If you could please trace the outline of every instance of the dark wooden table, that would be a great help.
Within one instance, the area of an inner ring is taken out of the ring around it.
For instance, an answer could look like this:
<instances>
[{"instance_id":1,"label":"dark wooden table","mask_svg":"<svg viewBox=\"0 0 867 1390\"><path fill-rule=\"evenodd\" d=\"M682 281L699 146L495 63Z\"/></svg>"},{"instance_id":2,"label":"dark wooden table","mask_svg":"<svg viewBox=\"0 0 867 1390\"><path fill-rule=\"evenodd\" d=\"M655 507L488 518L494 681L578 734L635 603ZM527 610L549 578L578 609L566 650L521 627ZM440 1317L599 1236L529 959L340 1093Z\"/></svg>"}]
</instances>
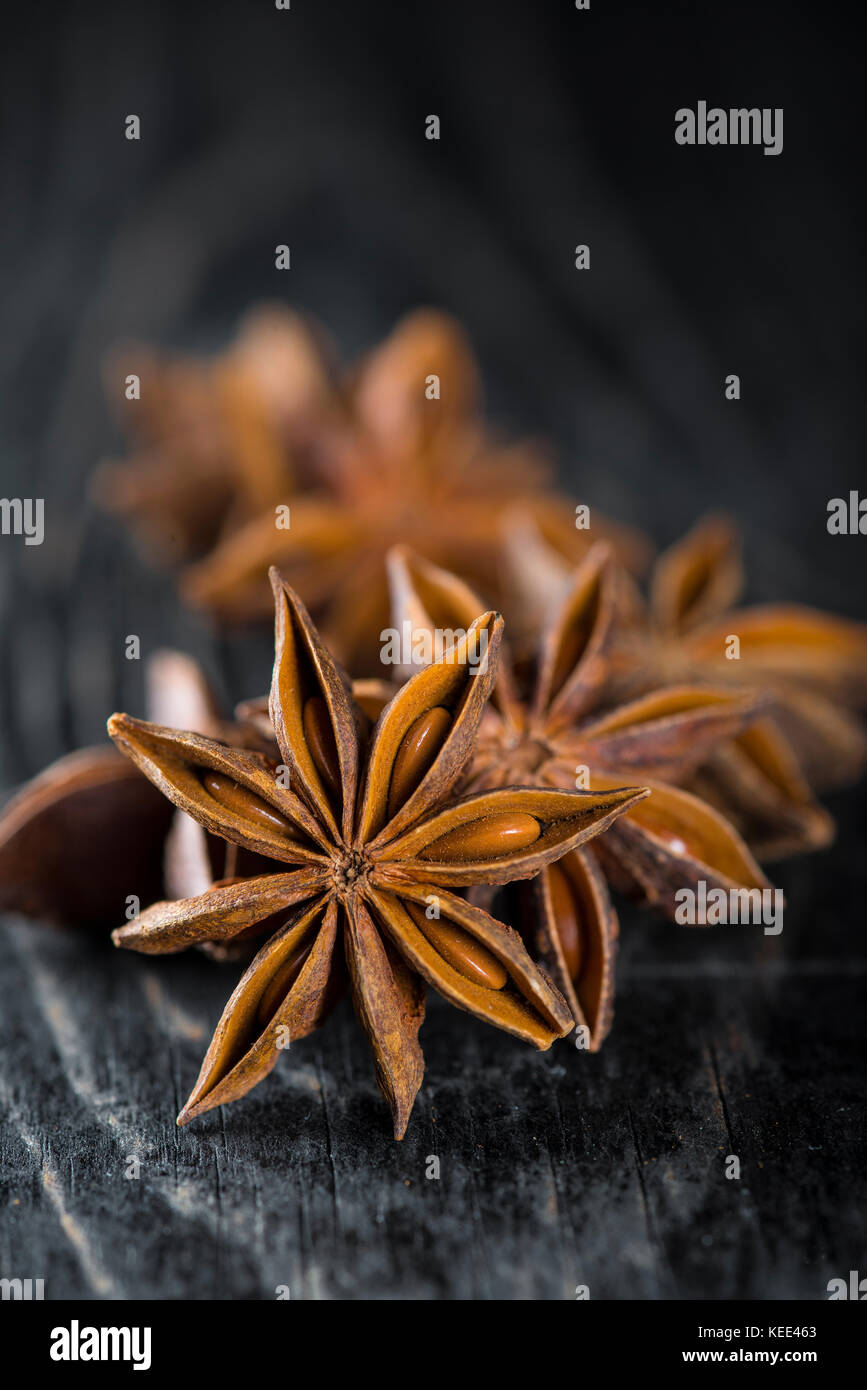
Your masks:
<instances>
[{"instance_id":1,"label":"dark wooden table","mask_svg":"<svg viewBox=\"0 0 867 1390\"><path fill-rule=\"evenodd\" d=\"M739 7L698 21L688 6L508 7L415 7L294 5L287 14L239 5L76 7L44 25L23 17L3 56L0 404L0 494L46 498L46 544L0 537L0 785L11 788L65 750L98 740L112 708L142 713L141 664L124 660L124 636L193 650L230 700L261 692L269 679L267 636L213 633L176 605L170 577L149 572L125 536L86 501L93 463L119 445L102 398L101 364L110 345L129 337L202 348L220 343L250 301L277 295L321 316L349 354L374 341L405 308L436 301L465 319L483 362L494 414L555 441L565 482L582 497L668 541L709 506L733 510L746 531L753 597L805 600L864 618L863 539L827 536L826 502L863 480L863 325L857 309L859 231L848 187L856 155L856 57L834 6L749 7L750 44L741 44ZM422 1035L429 1070L406 1141L394 1144L359 1029L345 1006L320 1035L296 1045L254 1095L179 1132L173 1122L236 973L196 958L149 960L116 954L104 941L14 920L0 925L0 1277L45 1278L47 1298L273 1298L281 1285L295 1298L570 1298L585 1284L592 1298L824 1298L828 1279L867 1267L864 1177L865 799L858 790L833 798L841 834L832 850L774 871L789 900L780 938L743 927L690 932L624 909L617 1024L598 1058L564 1045L541 1056L433 1000ZM672 111L686 99L733 99L786 107L786 152L677 150ZM742 374L743 400L727 404L721 382L730 370ZM424 116L434 110L444 121L440 145L423 141ZM576 242L592 244L591 274L571 268ZM273 270L273 246L292 244L290 277ZM142 115L141 143L122 139L126 113ZM725 1177L727 1155L740 1158L740 1179Z\"/></svg>"}]
</instances>

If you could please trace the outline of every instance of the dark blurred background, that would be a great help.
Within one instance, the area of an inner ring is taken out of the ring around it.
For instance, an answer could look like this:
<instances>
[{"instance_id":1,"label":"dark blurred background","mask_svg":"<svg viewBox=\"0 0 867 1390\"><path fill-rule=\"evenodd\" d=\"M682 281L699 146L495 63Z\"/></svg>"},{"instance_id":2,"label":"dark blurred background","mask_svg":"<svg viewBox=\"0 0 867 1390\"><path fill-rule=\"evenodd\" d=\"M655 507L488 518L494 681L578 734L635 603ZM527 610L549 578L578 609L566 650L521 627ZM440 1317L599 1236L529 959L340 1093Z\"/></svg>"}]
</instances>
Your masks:
<instances>
[{"instance_id":1,"label":"dark blurred background","mask_svg":"<svg viewBox=\"0 0 867 1390\"><path fill-rule=\"evenodd\" d=\"M107 350L123 339L196 350L219 349L251 302L278 298L323 320L347 358L374 344L406 310L432 302L463 321L483 364L489 414L507 429L549 439L568 488L617 519L644 525L661 547L710 508L735 514L746 535L751 598L800 600L865 618L864 538L827 535L827 500L864 485L863 68L849 5L803 3L655 4L594 0L586 13L567 0L365 4L294 0L286 13L266 1L187 3L40 5L6 20L0 75L0 306L0 495L45 496L46 544L0 540L0 787L10 787L68 749L100 739L111 708L143 709L140 665L123 660L123 634L196 651L229 699L261 692L270 672L267 636L220 636L177 606L170 577L147 569L123 529L86 501L88 475L120 443L100 378ZM743 928L697 937L627 914L619 1022L590 1082L605 1139L595 1151L569 1067L541 1059L578 1118L515 1120L514 1150L487 1171L493 1212L521 1209L536 1129L566 1124L566 1163L581 1194L590 1190L575 1144L609 1198L625 1086L639 1177L679 1124L676 1096L689 1090L673 1053L696 1046L695 1076L712 1073L704 1026L737 1044L740 1140L804 1158L737 1218L707 1196L708 1246L692 1251L689 1232L704 1230L706 1160L698 1143L673 1201L636 1187L635 1231L600 1222L596 1284L610 1296L803 1295L857 1264L859 1250L839 1233L854 1220L854 1077L863 1054L863 792L833 798L843 829L833 850L779 869L791 903L783 938L744 941ZM302 1258L303 1296L413 1290L416 1296L563 1296L580 1277L562 1251L564 1223L520 1246L521 1225L485 1229L497 1275L466 1265L444 1234L455 1214L420 1215L388 1186L378 1195L387 1230L357 1215L355 1243L323 1235L335 1275L318 1284ZM8 991L25 999L53 950L82 988L82 1021L118 990L136 1014L138 962L92 959L16 927ZM758 148L682 148L674 142L674 110L697 104L784 108L784 153L769 158ZM133 1275L109 1274L126 1297L144 1288L185 1296L269 1296L270 1256L170 1276L161 1268L158 1220L153 1251ZM433 1011L427 1105L447 1106L448 1076L465 1069L464 1036L509 1074L502 1087L536 1085L522 1053ZM37 1136L54 1087L74 1152L76 1096L61 1043L56 1066L30 1064ZM199 980L199 963L171 962L164 978L212 1024L228 988ZM378 1133L349 1164L357 1182L408 1160ZM225 1120L239 1144L282 1146L280 1133L262 1141L263 1087L243 1119ZM707 1122L690 1100L692 1132L722 1124L719 1147L733 1144L720 1068ZM300 1142L312 1173L357 1139L317 1132ZM53 1287L99 1296L99 1285L70 1254ZM452 1133L471 1173L479 1144L460 1105ZM304 1128L287 1079L269 1083L290 1129ZM339 1030L310 1052L325 1072L347 1043ZM355 1247L376 1252L365 1285L345 1272ZM15 1172L37 1161L37 1140L6 1151ZM107 1162L112 1147L90 1114L91 1148ZM202 1048L188 1042L179 1068L187 1085ZM51 1252L53 1223L39 1206L31 1218ZM591 271L574 270L575 244L590 244ZM289 243L292 271L274 269L274 246ZM421 1231L429 1272L422 1275L409 1230ZM168 1102L158 1147L177 1145ZM223 1121L182 1139L196 1153ZM139 1049L121 1086L136 1089L143 1065ZM741 376L741 401L724 399L726 374ZM141 116L141 141L123 138L127 114ZM715 1264L708 1251L727 1229L731 1250ZM81 1201L84 1223L115 1194ZM441 141L424 139L427 114L441 117ZM837 1138L810 1168L834 1113ZM560 1252L554 1275L543 1264L552 1241ZM767 1104L748 1108L764 1076ZM581 1220L560 1191L572 1230ZM420 1154L433 1142L419 1119ZM772 973L748 984L758 962Z\"/></svg>"},{"instance_id":2,"label":"dark blurred background","mask_svg":"<svg viewBox=\"0 0 867 1390\"><path fill-rule=\"evenodd\" d=\"M679 535L704 509L728 508L745 528L754 595L810 600L863 616L861 539L826 535L827 499L858 486L863 448L862 224L859 218L863 85L845 6L598 3L581 13L570 3L347 4L296 0L291 8L215 3L59 6L13 21L3 49L1 289L5 331L0 357L0 464L5 494L46 495L48 543L27 551L19 582L45 600L62 595L106 544L104 524L89 514L84 485L97 460L119 446L99 373L109 347L131 338L168 346L219 348L251 302L274 296L321 317L347 357L373 344L407 309L434 302L461 317L483 362L490 413L506 427L551 439L563 478L581 499L648 527L659 545ZM674 110L698 102L784 107L784 153L770 158L754 147L685 148L674 143ZM107 601L135 626L142 589L165 600L156 610L164 638L179 619L119 533L101 562ZM45 729L35 750L27 728L6 765L11 779L58 749L57 730ZM91 660L117 667L93 612ZM101 716L80 709L66 735L93 737ZM591 272L574 270L574 246L590 244ZM292 270L274 269L274 245L291 245ZM742 400L723 398L727 373L741 376ZM127 113L141 116L141 141L123 138ZM442 140L424 139L425 115L440 115ZM7 687L5 720L18 713Z\"/></svg>"}]
</instances>

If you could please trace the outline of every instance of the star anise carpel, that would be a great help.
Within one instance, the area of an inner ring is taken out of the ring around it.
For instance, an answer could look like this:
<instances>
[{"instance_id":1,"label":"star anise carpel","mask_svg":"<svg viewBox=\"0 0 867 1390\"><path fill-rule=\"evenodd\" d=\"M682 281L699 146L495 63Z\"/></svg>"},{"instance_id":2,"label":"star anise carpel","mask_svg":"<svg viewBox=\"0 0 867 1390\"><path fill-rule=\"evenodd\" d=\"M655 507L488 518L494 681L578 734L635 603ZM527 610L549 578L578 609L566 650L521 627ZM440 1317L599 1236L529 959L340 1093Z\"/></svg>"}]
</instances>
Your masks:
<instances>
[{"instance_id":1,"label":"star anise carpel","mask_svg":"<svg viewBox=\"0 0 867 1390\"><path fill-rule=\"evenodd\" d=\"M79 749L58 759L19 789L0 813L0 909L73 927L113 927L132 896L147 903L166 891L185 894L212 882L221 860L202 828L174 810L151 783L110 744ZM157 651L145 662L146 705L151 717L164 724L192 729L240 746L258 736L252 725L222 719L208 681L197 663L180 652Z\"/></svg>"},{"instance_id":2,"label":"star anise carpel","mask_svg":"<svg viewBox=\"0 0 867 1390\"><path fill-rule=\"evenodd\" d=\"M564 999L530 958L518 934L451 890L475 884L500 884L527 878L607 827L646 794L633 785L589 793L533 785L452 793L473 751L493 681L503 624L494 612L480 613L462 639L398 690L367 737L368 723L297 594L272 570L276 615L276 654L270 698L271 720L282 763L276 764L265 755L117 715L108 724L114 741L169 798L209 832L271 861L262 874L218 885L193 899L155 904L113 935L117 944L146 952L172 952L203 940L224 942L254 935L263 943L228 1003L179 1124L246 1093L274 1067L284 1036L294 1043L320 1024L338 992L346 963L357 1015L372 1047L379 1087L391 1106L396 1138L404 1134L424 1068L417 1036L424 1014L424 985L431 984L454 1004L543 1049L570 1030L573 1020Z\"/></svg>"},{"instance_id":3,"label":"star anise carpel","mask_svg":"<svg viewBox=\"0 0 867 1390\"><path fill-rule=\"evenodd\" d=\"M616 922L604 881L673 915L676 893L703 880L714 888L765 888L768 883L747 847L722 815L679 785L716 750L746 730L763 707L757 695L690 684L671 685L624 702L618 695L622 684L621 573L605 543L599 543L588 555L553 608L541 634L536 661L516 667L503 651L495 690L484 720L464 786L479 789L526 777L550 787L588 786L599 793L635 778L652 789L650 798L632 807L588 848L574 847L555 864L542 867L533 888L536 910L523 927L570 1003L576 1018L588 1027L591 1049L598 1047L611 1023ZM413 631L466 625L483 604L463 581L399 547L389 558L395 623L409 622Z\"/></svg>"},{"instance_id":4,"label":"star anise carpel","mask_svg":"<svg viewBox=\"0 0 867 1390\"><path fill-rule=\"evenodd\" d=\"M146 780L110 746L80 749L57 760L19 790L4 807L0 819L0 910L71 927L104 928L118 919L130 892L146 898L162 891L163 851L172 818L171 809Z\"/></svg>"}]
</instances>

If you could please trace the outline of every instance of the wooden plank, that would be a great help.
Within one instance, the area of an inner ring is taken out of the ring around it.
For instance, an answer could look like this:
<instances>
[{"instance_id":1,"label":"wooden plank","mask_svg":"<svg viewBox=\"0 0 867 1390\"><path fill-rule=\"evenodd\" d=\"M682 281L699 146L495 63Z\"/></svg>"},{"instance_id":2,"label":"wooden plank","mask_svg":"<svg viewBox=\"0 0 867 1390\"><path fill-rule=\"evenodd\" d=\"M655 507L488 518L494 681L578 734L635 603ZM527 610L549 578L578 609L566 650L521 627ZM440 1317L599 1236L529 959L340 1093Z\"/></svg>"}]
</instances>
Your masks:
<instances>
[{"instance_id":1,"label":"wooden plank","mask_svg":"<svg viewBox=\"0 0 867 1390\"><path fill-rule=\"evenodd\" d=\"M821 969L759 975L743 967L707 973L626 972L615 1033L598 1058L568 1048L540 1056L433 1001L423 1035L429 1073L406 1141L394 1145L360 1032L345 1005L318 1037L296 1045L254 1095L179 1132L173 1124L234 973L192 958L138 961L31 925L6 927L2 1041L8 1057L0 1135L3 1269L27 1268L48 1280L49 1296L272 1297L278 1284L288 1284L296 1298L569 1298L585 1283L592 1297L819 1297L829 1278L855 1256L865 1233L858 1132L863 1054L853 1019L863 979ZM742 1162L740 1181L724 1178L725 1156L735 1152ZM426 1177L432 1155L440 1160L440 1178ZM137 1180L124 1176L134 1158L142 1163Z\"/></svg>"}]
</instances>

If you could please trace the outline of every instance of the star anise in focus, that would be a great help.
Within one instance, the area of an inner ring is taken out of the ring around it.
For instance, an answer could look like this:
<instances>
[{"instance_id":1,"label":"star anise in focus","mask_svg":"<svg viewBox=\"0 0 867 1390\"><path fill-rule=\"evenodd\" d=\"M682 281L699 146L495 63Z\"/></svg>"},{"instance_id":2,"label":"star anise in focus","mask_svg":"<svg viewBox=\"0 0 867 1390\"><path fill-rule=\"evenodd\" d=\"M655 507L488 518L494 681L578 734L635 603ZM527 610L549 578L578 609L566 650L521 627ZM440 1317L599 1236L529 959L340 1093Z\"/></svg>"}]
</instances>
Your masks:
<instances>
[{"instance_id":1,"label":"star anise in focus","mask_svg":"<svg viewBox=\"0 0 867 1390\"><path fill-rule=\"evenodd\" d=\"M471 349L459 326L443 313L427 310L412 314L350 374L341 395L341 407L322 420L315 442L311 487L290 497L289 522L272 507L227 537L208 556L185 572L181 588L189 601L229 619L251 619L265 614L266 572L273 562L299 590L321 623L324 639L355 675L378 673L379 634L388 620L389 605L384 559L389 547L404 540L437 563L458 567L496 601L500 598L501 519L512 508L530 517L574 560L587 551L587 533L576 529L574 503L545 489L550 472L537 449L523 444L506 446L495 440L481 419L479 372ZM595 534L610 536L627 562L645 563L647 546L635 534L594 519Z\"/></svg>"},{"instance_id":2,"label":"star anise in focus","mask_svg":"<svg viewBox=\"0 0 867 1390\"><path fill-rule=\"evenodd\" d=\"M271 721L283 762L117 714L108 723L114 741L169 798L209 832L271 861L264 873L215 886L190 900L157 903L114 934L115 943L145 952L175 952L202 940L223 942L253 935L263 942L225 1009L179 1124L244 1094L269 1073L285 1040L298 1041L320 1024L339 990L345 956L359 1020L371 1043L379 1085L391 1107L396 1138L403 1136L424 1069L417 1035L423 1018L425 982L434 985L450 1002L543 1049L573 1026L566 1003L528 955L517 933L448 890L476 883L499 884L530 876L604 829L646 794L641 788L620 787L590 794L529 786L480 791L458 798L449 795L471 756L495 670L503 621L491 611L481 615L442 659L415 675L386 706L365 747L363 715L296 593L272 570L276 615L276 654L270 702Z\"/></svg>"},{"instance_id":3,"label":"star anise in focus","mask_svg":"<svg viewBox=\"0 0 867 1390\"><path fill-rule=\"evenodd\" d=\"M728 821L711 806L678 785L716 749L741 733L755 718L762 703L753 695L690 685L671 685L625 703L616 698L620 660L618 615L623 602L622 574L605 543L599 543L579 566L543 628L535 661L517 666L502 653L496 688L481 728L464 787L476 791L516 780L566 788L581 783L600 793L635 778L652 789L649 799L633 806L603 835L542 868L532 887L535 901L524 916L524 933L567 998L577 1020L588 1028L590 1050L598 1049L610 1026L613 1007L613 969L618 926L606 884L674 915L676 892L705 880L708 889L761 889L770 886L746 846ZM415 634L466 628L484 605L463 581L399 547L388 559L396 622Z\"/></svg>"},{"instance_id":4,"label":"star anise in focus","mask_svg":"<svg viewBox=\"0 0 867 1390\"><path fill-rule=\"evenodd\" d=\"M101 505L129 520L145 548L160 560L190 559L202 555L223 536L274 504L287 502L305 475L312 438L338 402L320 332L281 306L265 306L247 316L234 343L223 353L208 360L153 352L138 346L115 351L105 373L108 392L116 400L130 374L140 377L140 398L123 399L122 421L134 445L130 458L103 464L94 477L94 494Z\"/></svg>"}]
</instances>

